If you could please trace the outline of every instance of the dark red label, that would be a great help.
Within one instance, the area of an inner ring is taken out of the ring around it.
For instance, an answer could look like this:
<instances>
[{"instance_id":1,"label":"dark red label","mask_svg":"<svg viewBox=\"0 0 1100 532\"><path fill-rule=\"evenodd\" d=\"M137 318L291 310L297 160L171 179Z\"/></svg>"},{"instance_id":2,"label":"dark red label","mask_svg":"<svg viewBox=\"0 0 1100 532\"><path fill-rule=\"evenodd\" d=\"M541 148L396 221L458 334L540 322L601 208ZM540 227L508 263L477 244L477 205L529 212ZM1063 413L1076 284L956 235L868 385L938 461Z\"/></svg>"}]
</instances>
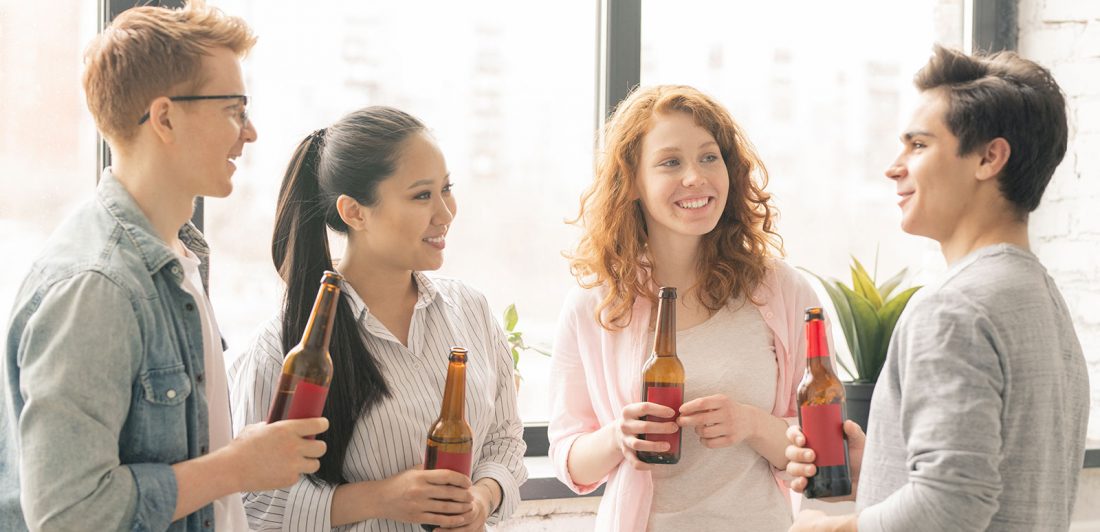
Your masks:
<instances>
[{"instance_id":1,"label":"dark red label","mask_svg":"<svg viewBox=\"0 0 1100 532\"><path fill-rule=\"evenodd\" d=\"M285 419L299 419L321 417L329 388L317 385L301 380L296 385Z\"/></svg>"},{"instance_id":2,"label":"dark red label","mask_svg":"<svg viewBox=\"0 0 1100 532\"><path fill-rule=\"evenodd\" d=\"M842 409L840 404L800 406L800 419L802 431L806 439L806 446L815 452L814 465L819 467L836 466L845 464Z\"/></svg>"},{"instance_id":3,"label":"dark red label","mask_svg":"<svg viewBox=\"0 0 1100 532\"><path fill-rule=\"evenodd\" d=\"M455 453L443 451L436 451L435 461L433 469L446 469L457 472L469 477L471 473L471 457L472 453L469 452Z\"/></svg>"},{"instance_id":4,"label":"dark red label","mask_svg":"<svg viewBox=\"0 0 1100 532\"><path fill-rule=\"evenodd\" d=\"M655 386L649 385L646 390L646 401L668 407L673 409L675 413L672 418L666 418L654 416L646 416L646 421L659 422L675 422L679 416L679 411L683 401L683 386ZM680 435L679 431L669 434L646 434L645 439L649 441L670 443L669 451L658 451L675 454L679 452L680 440Z\"/></svg>"}]
</instances>

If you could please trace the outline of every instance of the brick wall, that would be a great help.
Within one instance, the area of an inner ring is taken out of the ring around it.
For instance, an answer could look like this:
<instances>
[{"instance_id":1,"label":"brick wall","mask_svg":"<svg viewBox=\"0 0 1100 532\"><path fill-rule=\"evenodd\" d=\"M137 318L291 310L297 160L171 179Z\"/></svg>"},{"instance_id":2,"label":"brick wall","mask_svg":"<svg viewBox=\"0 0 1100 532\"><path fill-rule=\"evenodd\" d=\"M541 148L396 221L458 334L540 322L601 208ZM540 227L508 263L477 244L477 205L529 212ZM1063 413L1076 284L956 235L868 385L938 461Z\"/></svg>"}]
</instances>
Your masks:
<instances>
[{"instance_id":1,"label":"brick wall","mask_svg":"<svg viewBox=\"0 0 1100 532\"><path fill-rule=\"evenodd\" d=\"M1031 242L1034 250L1057 281L1071 310L1075 326L1089 364L1092 387L1092 404L1089 434L1091 447L1100 447L1100 303L1100 2L1067 0L1021 0L1019 6L1019 53L1049 68L1067 95L1070 126L1069 147L1065 159L1055 174L1040 207L1031 217Z\"/></svg>"}]
</instances>

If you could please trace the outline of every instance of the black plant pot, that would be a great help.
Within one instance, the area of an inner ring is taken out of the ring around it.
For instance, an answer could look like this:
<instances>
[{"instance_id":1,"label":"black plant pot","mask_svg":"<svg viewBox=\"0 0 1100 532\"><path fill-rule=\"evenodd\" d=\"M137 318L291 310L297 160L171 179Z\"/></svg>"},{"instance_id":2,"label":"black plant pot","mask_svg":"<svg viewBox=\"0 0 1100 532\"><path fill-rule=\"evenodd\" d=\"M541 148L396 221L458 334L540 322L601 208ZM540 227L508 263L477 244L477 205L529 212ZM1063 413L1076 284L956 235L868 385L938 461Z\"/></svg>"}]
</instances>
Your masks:
<instances>
[{"instance_id":1,"label":"black plant pot","mask_svg":"<svg viewBox=\"0 0 1100 532\"><path fill-rule=\"evenodd\" d=\"M870 405L875 385L874 383L844 382L846 398L847 416L858 424L866 433Z\"/></svg>"}]
</instances>

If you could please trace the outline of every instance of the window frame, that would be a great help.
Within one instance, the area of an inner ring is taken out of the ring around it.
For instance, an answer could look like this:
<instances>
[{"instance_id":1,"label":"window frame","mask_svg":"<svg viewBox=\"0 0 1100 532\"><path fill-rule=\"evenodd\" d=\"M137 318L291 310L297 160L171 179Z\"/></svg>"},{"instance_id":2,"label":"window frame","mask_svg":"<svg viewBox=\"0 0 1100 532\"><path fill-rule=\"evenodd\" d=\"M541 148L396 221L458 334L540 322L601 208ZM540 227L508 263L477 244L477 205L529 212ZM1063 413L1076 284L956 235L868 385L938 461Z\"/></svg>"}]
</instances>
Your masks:
<instances>
[{"instance_id":1,"label":"window frame","mask_svg":"<svg viewBox=\"0 0 1100 532\"><path fill-rule=\"evenodd\" d=\"M641 64L641 0L600 0L597 4L597 74L594 95L597 101L595 122L601 138L607 119L618 103L640 84ZM1018 38L1017 18L1018 12L1017 0L964 0L964 49L969 52L976 50L995 51L1016 49ZM181 7L184 0L100 0L98 32L124 10L140 5ZM532 478L521 489L522 498L529 500L576 497L574 493L554 478ZM524 440L527 444L526 457L548 457L547 423L524 423ZM99 146L95 176L97 184L103 168L110 165L111 157L110 149L97 132ZM1086 449L1083 468L1100 468L1100 449ZM201 232L204 226L203 197L196 200L192 221ZM603 487L585 496L597 496L603 493Z\"/></svg>"}]
</instances>

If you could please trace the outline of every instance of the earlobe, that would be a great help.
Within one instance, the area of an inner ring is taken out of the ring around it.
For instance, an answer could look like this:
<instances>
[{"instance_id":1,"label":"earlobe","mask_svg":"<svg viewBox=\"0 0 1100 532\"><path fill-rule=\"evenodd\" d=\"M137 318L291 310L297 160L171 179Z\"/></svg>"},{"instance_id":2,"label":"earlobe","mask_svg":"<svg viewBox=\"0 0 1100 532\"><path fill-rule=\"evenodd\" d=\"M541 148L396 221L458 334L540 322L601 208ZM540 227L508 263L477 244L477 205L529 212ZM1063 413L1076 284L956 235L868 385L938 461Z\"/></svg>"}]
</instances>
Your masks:
<instances>
[{"instance_id":1,"label":"earlobe","mask_svg":"<svg viewBox=\"0 0 1100 532\"><path fill-rule=\"evenodd\" d=\"M983 150L978 179L983 180L994 178L1002 172L1011 155L1011 147L1005 138L998 137L989 142Z\"/></svg>"}]
</instances>

